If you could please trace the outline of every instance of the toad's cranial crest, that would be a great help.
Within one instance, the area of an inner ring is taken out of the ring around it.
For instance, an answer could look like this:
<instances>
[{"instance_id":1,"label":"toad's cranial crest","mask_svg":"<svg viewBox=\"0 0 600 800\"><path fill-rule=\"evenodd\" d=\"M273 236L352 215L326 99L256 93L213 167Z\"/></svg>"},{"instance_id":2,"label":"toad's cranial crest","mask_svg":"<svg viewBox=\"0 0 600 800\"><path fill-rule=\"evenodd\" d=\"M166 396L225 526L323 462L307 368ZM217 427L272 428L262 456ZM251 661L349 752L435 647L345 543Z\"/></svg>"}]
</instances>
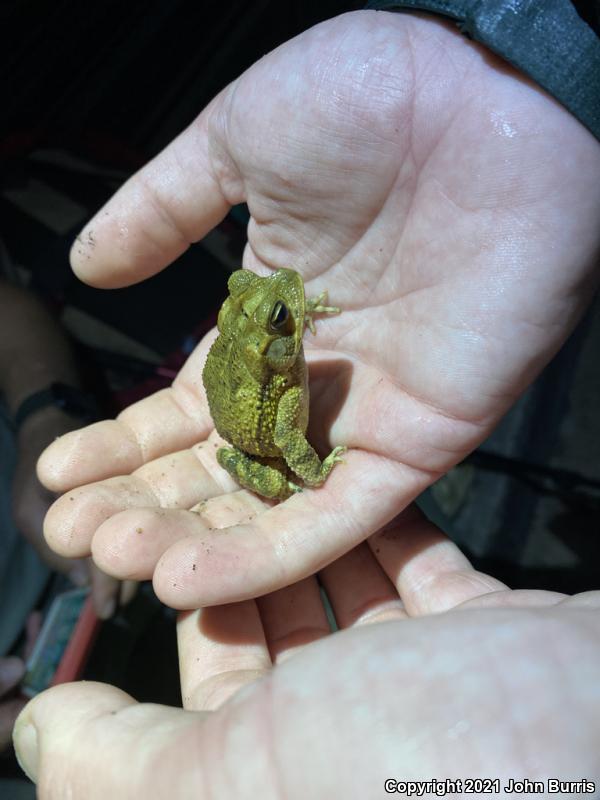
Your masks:
<instances>
[{"instance_id":1,"label":"toad's cranial crest","mask_svg":"<svg viewBox=\"0 0 600 800\"><path fill-rule=\"evenodd\" d=\"M306 300L301 276L292 269L280 269L268 277L261 277L248 270L234 271L228 282L229 295L219 312L218 323L219 335L210 349L203 373L203 380L212 417L218 433L233 446L218 449L217 460L241 485L266 497L283 499L301 489L297 479L307 486L316 487L324 482L346 447L337 447L322 461L306 439L309 408L308 377L302 342L305 325L314 333L313 313L336 314L340 309L325 305L326 291L313 300Z\"/></svg>"}]
</instances>

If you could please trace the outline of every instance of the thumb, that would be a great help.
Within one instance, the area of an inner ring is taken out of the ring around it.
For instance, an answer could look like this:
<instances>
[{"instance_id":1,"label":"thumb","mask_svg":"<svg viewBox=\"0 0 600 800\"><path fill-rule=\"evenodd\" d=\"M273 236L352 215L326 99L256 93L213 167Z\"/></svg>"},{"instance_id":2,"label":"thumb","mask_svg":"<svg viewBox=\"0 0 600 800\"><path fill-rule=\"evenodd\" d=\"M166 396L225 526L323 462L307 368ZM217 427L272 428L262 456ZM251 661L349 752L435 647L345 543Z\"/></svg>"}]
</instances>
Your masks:
<instances>
[{"instance_id":1,"label":"thumb","mask_svg":"<svg viewBox=\"0 0 600 800\"><path fill-rule=\"evenodd\" d=\"M198 241L225 217L231 206L221 190L217 172L223 177L223 169L215 165L209 142L209 132L215 129L216 109L222 105L222 93L205 109L201 115L162 152L128 180L85 227L74 243L71 252L71 265L81 280L102 288L114 288L130 285L153 275L177 258L194 242ZM232 202L241 202L241 197Z\"/></svg>"},{"instance_id":2,"label":"thumb","mask_svg":"<svg viewBox=\"0 0 600 800\"><path fill-rule=\"evenodd\" d=\"M37 795L40 799L70 797L80 800L105 800L108 796L135 800L171 800L182 797L223 799L260 797L269 800L281 796L272 763L273 747L265 727L263 701L260 713L248 715L242 695L248 698L252 693L242 692L216 712L190 711L152 704L139 704L128 694L112 686L91 682L79 682L56 686L42 693L29 702L16 721L13 736L15 751L22 769L37 786Z\"/></svg>"},{"instance_id":3,"label":"thumb","mask_svg":"<svg viewBox=\"0 0 600 800\"><path fill-rule=\"evenodd\" d=\"M202 797L202 774L203 724L207 714L151 704L138 704L131 696L112 686L91 682L61 684L42 693L29 702L16 721L13 736L15 751L22 769L38 786L38 797L76 797L82 800L93 800L112 796L147 799L187 796L190 790L198 790L192 796Z\"/></svg>"}]
</instances>

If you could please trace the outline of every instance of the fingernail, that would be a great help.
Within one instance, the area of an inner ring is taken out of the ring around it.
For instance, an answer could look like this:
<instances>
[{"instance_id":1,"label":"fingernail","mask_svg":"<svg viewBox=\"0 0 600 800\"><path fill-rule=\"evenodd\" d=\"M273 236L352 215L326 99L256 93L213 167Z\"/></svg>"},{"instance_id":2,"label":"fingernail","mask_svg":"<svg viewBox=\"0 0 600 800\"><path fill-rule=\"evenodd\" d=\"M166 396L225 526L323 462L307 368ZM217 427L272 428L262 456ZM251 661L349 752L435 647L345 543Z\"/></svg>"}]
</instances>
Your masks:
<instances>
[{"instance_id":1,"label":"fingernail","mask_svg":"<svg viewBox=\"0 0 600 800\"><path fill-rule=\"evenodd\" d=\"M38 736L36 727L26 719L22 719L24 712L21 713L15 724L13 734L13 740L16 757L21 768L30 780L35 783L37 779L38 759Z\"/></svg>"},{"instance_id":2,"label":"fingernail","mask_svg":"<svg viewBox=\"0 0 600 800\"><path fill-rule=\"evenodd\" d=\"M110 597L101 605L98 611L98 615L101 619L106 620L110 618L114 615L116 608L116 600L114 597Z\"/></svg>"},{"instance_id":3,"label":"fingernail","mask_svg":"<svg viewBox=\"0 0 600 800\"><path fill-rule=\"evenodd\" d=\"M25 667L23 661L17 657L13 656L0 660L0 686L4 689L14 686L21 678L25 671Z\"/></svg>"}]
</instances>

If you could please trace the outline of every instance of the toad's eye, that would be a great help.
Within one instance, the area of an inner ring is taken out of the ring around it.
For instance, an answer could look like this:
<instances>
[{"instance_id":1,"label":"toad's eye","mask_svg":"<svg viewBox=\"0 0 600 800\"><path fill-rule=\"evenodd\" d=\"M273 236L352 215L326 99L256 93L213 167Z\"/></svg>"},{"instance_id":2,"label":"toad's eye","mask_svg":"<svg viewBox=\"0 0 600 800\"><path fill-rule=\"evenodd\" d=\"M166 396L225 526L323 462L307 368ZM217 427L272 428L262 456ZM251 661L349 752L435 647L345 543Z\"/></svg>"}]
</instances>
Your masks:
<instances>
[{"instance_id":1,"label":"toad's eye","mask_svg":"<svg viewBox=\"0 0 600 800\"><path fill-rule=\"evenodd\" d=\"M287 307L282 301L277 301L274 306L270 318L270 325L273 330L280 331L285 327L289 317L289 312Z\"/></svg>"}]
</instances>

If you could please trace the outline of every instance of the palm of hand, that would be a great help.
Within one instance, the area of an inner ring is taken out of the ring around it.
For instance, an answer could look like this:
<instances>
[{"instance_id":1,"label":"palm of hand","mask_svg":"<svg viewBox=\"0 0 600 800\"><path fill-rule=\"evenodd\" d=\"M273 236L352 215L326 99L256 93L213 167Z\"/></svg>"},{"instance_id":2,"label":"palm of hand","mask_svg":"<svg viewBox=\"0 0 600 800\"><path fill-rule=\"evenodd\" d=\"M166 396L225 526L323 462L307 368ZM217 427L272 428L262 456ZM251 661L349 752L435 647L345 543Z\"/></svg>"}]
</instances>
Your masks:
<instances>
[{"instance_id":1,"label":"palm of hand","mask_svg":"<svg viewBox=\"0 0 600 800\"><path fill-rule=\"evenodd\" d=\"M257 271L291 265L303 273L311 296L325 288L344 314L318 324L317 347L309 347L308 358L314 362L311 415L318 439L328 421L330 442L351 447L345 467L335 470L321 490L294 498L221 536L207 533L198 517L174 511L165 516L126 508L166 506L184 508L232 488L211 460L212 442L186 450L211 432L199 377L209 341L200 345L169 392L128 409L117 426L105 423L55 445L41 461L41 476L56 490L109 478L58 502L47 521L50 543L66 555L80 555L92 548L102 567L122 577L154 577L158 592L167 602L182 607L251 597L310 574L376 530L479 442L568 334L584 304L598 238L594 223L599 201L597 144L564 110L439 22L361 11L321 25L269 55L224 92L164 154L128 183L94 223L94 250L73 257L80 275L103 286L134 282L162 267L221 219L231 203L247 200L252 217L244 266ZM251 578L231 565L248 559L253 566ZM136 471L126 482L109 477Z\"/></svg>"},{"instance_id":2,"label":"palm of hand","mask_svg":"<svg viewBox=\"0 0 600 800\"><path fill-rule=\"evenodd\" d=\"M351 373L351 387L332 425L331 438L431 473L446 470L484 436L567 335L584 302L581 286L595 242L593 202L582 218L567 212L581 195L586 153L569 142L571 120L564 118L560 133L539 144L540 117L551 130L562 111L512 74L500 74L473 45L441 25L424 39L420 21L365 19L355 15L338 22L338 38L332 47L327 26L291 43L242 77L217 120L227 132L227 159L215 148L215 163L231 199L248 201L252 216L244 266L259 271L288 264L300 267L314 294L325 286L344 314L320 327L321 357L341 356ZM318 417L327 416L332 393L326 390L324 408L313 407ZM571 265L570 289L566 291L565 264ZM264 99L257 115L257 86ZM599 199L591 181L585 190Z\"/></svg>"}]
</instances>

